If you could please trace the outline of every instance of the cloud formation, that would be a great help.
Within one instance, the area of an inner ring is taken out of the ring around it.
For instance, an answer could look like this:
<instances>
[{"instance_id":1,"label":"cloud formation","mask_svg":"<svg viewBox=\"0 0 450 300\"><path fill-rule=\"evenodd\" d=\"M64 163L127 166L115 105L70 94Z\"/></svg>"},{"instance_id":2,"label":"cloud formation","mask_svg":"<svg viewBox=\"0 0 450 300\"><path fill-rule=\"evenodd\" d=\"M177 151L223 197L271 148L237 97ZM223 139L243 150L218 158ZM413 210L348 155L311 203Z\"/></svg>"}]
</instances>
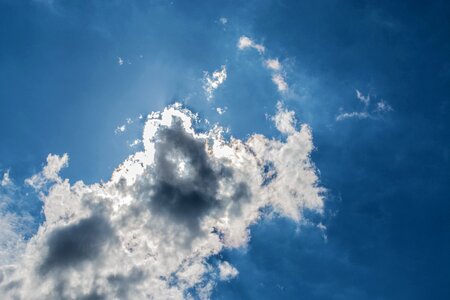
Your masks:
<instances>
[{"instance_id":1,"label":"cloud formation","mask_svg":"<svg viewBox=\"0 0 450 300\"><path fill-rule=\"evenodd\" d=\"M357 89L355 91L356 97L364 106L362 111L344 112L339 113L336 117L336 121L342 121L348 119L377 119L381 118L383 114L393 111L393 109L385 100L381 99L376 102L375 105L371 104L371 95L369 94L365 95Z\"/></svg>"},{"instance_id":2,"label":"cloud formation","mask_svg":"<svg viewBox=\"0 0 450 300\"><path fill-rule=\"evenodd\" d=\"M252 40L246 36L241 36L239 39L238 43L237 45L240 50L242 50L250 48L256 49L260 54L263 54L265 51L265 47L261 44L256 43Z\"/></svg>"},{"instance_id":3,"label":"cloud formation","mask_svg":"<svg viewBox=\"0 0 450 300\"><path fill-rule=\"evenodd\" d=\"M88 185L80 181L73 184L59 176L59 171L68 164L68 156L49 155L44 169L27 181L37 189L49 186L41 193L44 206L45 221L30 240L21 244L23 255L9 258L8 264L1 265L0 296L4 299L191 299L194 294L201 298L208 298L217 280L229 280L238 275L238 271L226 261L208 262L208 258L227 248L245 247L249 239L249 227L267 214L267 207L272 213L299 221L303 218L302 211L309 210L321 214L323 207L322 188L318 186L317 172L309 157L313 148L311 130L306 124L297 127L293 113L284 109L280 103L273 119L277 127L285 136L285 141L270 139L258 134L252 135L247 141L223 138L223 129L217 125L205 132L197 132L194 127L199 118L188 110L176 104L149 115L143 133L143 150L132 155L115 170L108 182ZM1 215L0 222L8 224L9 220ZM12 234L7 240L20 239ZM14 252L14 245L5 251Z\"/></svg>"},{"instance_id":4,"label":"cloud formation","mask_svg":"<svg viewBox=\"0 0 450 300\"><path fill-rule=\"evenodd\" d=\"M220 70L218 70L214 71L211 75L207 72L204 72L204 79L203 88L208 101L209 101L213 98L213 94L216 89L221 85L222 85L227 78L227 73L226 66L222 65Z\"/></svg>"},{"instance_id":5,"label":"cloud formation","mask_svg":"<svg viewBox=\"0 0 450 300\"><path fill-rule=\"evenodd\" d=\"M282 94L287 92L289 87L287 83L285 78L285 74L282 69L282 65L278 59L278 58L273 59L269 58L264 60L264 66L271 71L272 75L271 78L277 89ZM265 49L263 45L255 43L254 41L249 38L245 36L241 36L239 40L237 45L238 49L243 50L250 48L256 49L262 57L264 57Z\"/></svg>"}]
</instances>

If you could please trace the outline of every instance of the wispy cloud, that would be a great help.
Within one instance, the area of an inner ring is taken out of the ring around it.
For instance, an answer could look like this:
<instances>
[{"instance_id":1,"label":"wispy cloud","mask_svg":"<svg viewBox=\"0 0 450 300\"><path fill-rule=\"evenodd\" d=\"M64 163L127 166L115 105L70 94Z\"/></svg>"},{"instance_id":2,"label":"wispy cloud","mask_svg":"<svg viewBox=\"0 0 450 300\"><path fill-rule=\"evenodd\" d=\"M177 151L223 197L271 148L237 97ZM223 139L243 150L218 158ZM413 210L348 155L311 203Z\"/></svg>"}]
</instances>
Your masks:
<instances>
[{"instance_id":1,"label":"wispy cloud","mask_svg":"<svg viewBox=\"0 0 450 300\"><path fill-rule=\"evenodd\" d=\"M221 69L214 71L211 75L207 72L204 72L203 87L206 96L208 101L210 101L213 97L214 92L218 87L224 83L227 78L227 73L226 66L222 64Z\"/></svg>"},{"instance_id":2,"label":"wispy cloud","mask_svg":"<svg viewBox=\"0 0 450 300\"><path fill-rule=\"evenodd\" d=\"M371 119L375 120L380 118L384 114L393 111L393 109L386 101L382 99L378 100L373 105L372 103L370 94L365 95L357 89L355 91L356 97L364 106L362 110L360 111L347 112L343 112L339 113L336 117L336 121L341 121L349 119Z\"/></svg>"}]
</instances>

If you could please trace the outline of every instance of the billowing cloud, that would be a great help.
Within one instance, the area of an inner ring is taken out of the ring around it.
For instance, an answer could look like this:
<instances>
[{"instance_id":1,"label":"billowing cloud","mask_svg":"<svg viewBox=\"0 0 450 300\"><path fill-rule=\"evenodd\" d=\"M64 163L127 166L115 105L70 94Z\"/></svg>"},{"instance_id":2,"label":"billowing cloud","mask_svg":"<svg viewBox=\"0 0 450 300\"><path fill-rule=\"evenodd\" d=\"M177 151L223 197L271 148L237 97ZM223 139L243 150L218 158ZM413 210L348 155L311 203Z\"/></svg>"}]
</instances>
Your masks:
<instances>
[{"instance_id":1,"label":"billowing cloud","mask_svg":"<svg viewBox=\"0 0 450 300\"><path fill-rule=\"evenodd\" d=\"M262 44L258 44L246 36L241 36L239 39L238 43L237 45L240 50L242 50L250 48L256 49L260 54L263 54L265 52L265 48Z\"/></svg>"},{"instance_id":2,"label":"billowing cloud","mask_svg":"<svg viewBox=\"0 0 450 300\"><path fill-rule=\"evenodd\" d=\"M161 111L150 114L145 125L142 139L144 150L133 154L116 169L108 182L89 185L79 181L72 184L58 173L68 162L68 156L49 155L43 171L28 180L37 189L44 183L51 185L41 193L44 206L45 221L30 240L21 244L25 255L9 258L8 265L1 266L0 295L1 299L190 299L195 294L201 298L208 298L217 280L231 280L239 272L227 262L212 263L207 259L225 249L247 246L250 233L248 227L264 217L269 209L273 214L286 217L298 222L302 220L304 211L323 212L323 190L318 184L317 172L309 157L314 148L310 128L305 124L297 126L294 113L287 110L279 102L277 114L273 117L276 127L286 136L282 141L255 134L244 140L223 138L223 128L217 125L205 132L197 132L194 127L199 117L177 103ZM8 223L8 219L2 217L0 221ZM15 236L10 236L7 240L14 240Z\"/></svg>"},{"instance_id":3,"label":"billowing cloud","mask_svg":"<svg viewBox=\"0 0 450 300\"><path fill-rule=\"evenodd\" d=\"M216 89L221 85L222 85L227 78L227 73L226 66L222 65L220 70L218 70L214 71L211 75L207 72L205 72L204 77L204 81L203 88L208 101L209 101L213 98L213 94Z\"/></svg>"}]
</instances>

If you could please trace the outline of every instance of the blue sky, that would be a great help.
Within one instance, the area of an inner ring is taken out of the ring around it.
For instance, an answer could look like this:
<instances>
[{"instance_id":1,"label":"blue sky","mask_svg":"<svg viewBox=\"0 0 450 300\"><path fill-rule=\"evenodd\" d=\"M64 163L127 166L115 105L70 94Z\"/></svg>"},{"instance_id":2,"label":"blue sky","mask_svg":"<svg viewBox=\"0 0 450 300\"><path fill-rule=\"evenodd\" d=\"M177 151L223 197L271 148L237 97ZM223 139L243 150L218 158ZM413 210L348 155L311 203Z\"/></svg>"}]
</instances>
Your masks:
<instances>
[{"instance_id":1,"label":"blue sky","mask_svg":"<svg viewBox=\"0 0 450 300\"><path fill-rule=\"evenodd\" d=\"M226 260L240 272L235 278L218 282L210 296L214 299L443 299L450 297L450 234L449 93L450 79L450 5L445 1L244 1L81 1L47 0L23 1L1 0L0 6L0 171L7 172L15 185L13 200L6 209L17 214L28 212L35 218L34 232L43 220L39 195L23 182L41 170L48 154L70 154L70 165L60 173L72 183L81 180L87 184L109 180L115 168L143 145L129 146L135 139L141 139L146 115L179 101L202 118L229 128L228 134L243 140L255 133L282 140L286 139L269 118L277 113L276 103L280 100L287 109L294 111L298 121L311 127L315 149L310 158L317 168L321 187L326 189L323 215L304 213L304 222L297 223L283 217L267 218L251 226L251 237L246 247L224 250L216 256ZM225 65L228 77L215 91L209 102L204 91L205 78ZM281 74L290 88L281 93L271 78L277 72L263 65L267 58L277 58L282 65ZM265 48L263 55L256 49L240 49L236 46L243 35ZM216 107L227 108L224 114L217 114ZM116 130L124 123L127 129L122 133Z\"/></svg>"}]
</instances>

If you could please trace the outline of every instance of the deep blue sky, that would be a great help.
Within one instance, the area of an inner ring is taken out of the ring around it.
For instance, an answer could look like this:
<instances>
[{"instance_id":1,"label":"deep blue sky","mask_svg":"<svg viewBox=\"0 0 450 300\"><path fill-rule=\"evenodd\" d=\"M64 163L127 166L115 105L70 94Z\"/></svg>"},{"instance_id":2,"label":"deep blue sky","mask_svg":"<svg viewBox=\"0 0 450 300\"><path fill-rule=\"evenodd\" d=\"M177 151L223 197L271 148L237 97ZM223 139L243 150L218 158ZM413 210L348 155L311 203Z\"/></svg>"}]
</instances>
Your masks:
<instances>
[{"instance_id":1,"label":"deep blue sky","mask_svg":"<svg viewBox=\"0 0 450 300\"><path fill-rule=\"evenodd\" d=\"M328 189L325 214L322 221L327 226L326 241L318 229L306 226L299 229L292 223L278 218L252 227L252 239L247 250L227 252L223 254L241 272L236 279L218 284L214 299L450 299L450 127L450 1L246 1L242 3L235 1L30 1L0 0L0 169L10 169L12 179L19 182L39 170L48 153L70 153L70 167L62 173L73 181L81 179L88 183L108 179L111 171L133 151L126 144L138 136L143 125L136 121L124 135L116 135L113 130L127 119L159 109L176 100L181 100L203 116L229 126L233 135L244 137L255 132L276 134L264 114L273 114L278 95L256 54L236 52L236 43L240 35L247 35L264 44L271 56L280 58L288 65L287 80L297 91L297 95L285 100L286 106L295 110L300 120L312 126L316 148L312 158L319 170L322 185ZM339 110L352 111L362 108L355 96L355 89L388 102L395 110L377 119L351 119L336 122ZM212 71L227 63L229 78L217 93L213 103L208 103L201 91L203 71ZM214 110L215 106L228 106L227 113L219 117ZM221 16L229 19L225 27L218 21ZM122 65L117 64L118 56L126 62Z\"/></svg>"}]
</instances>

